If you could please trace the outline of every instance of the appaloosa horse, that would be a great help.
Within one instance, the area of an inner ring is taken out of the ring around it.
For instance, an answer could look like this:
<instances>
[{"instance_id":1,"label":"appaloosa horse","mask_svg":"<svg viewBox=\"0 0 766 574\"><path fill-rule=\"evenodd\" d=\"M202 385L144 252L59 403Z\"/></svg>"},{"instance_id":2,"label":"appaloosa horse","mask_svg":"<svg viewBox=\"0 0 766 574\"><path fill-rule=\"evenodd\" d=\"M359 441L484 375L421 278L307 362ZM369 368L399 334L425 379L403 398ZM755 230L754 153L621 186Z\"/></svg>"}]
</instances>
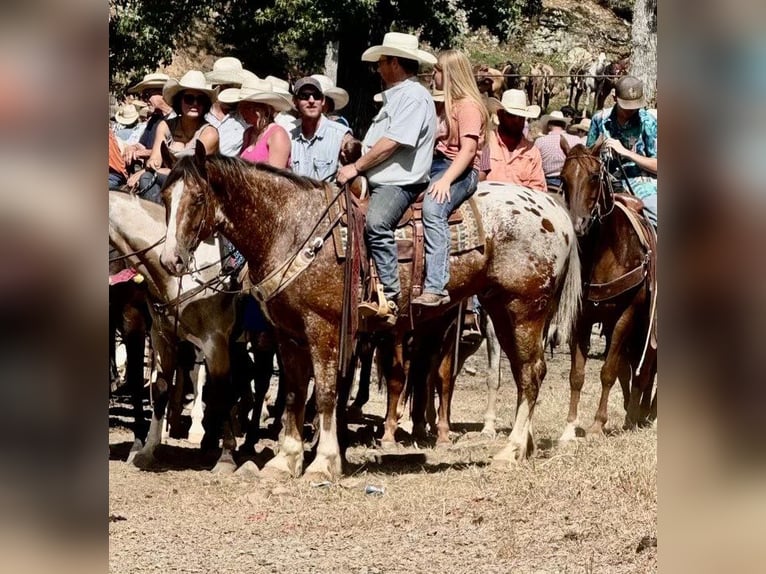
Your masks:
<instances>
[{"instance_id":1,"label":"appaloosa horse","mask_svg":"<svg viewBox=\"0 0 766 574\"><path fill-rule=\"evenodd\" d=\"M217 229L230 239L248 261L251 279L275 328L288 387L284 434L278 454L263 469L269 474L298 476L303 470L302 430L307 383L313 371L320 424L316 456L306 470L306 477L328 479L342 474L342 456L339 444L336 405L344 390L338 386L339 325L342 313L344 263L338 261L333 249L321 248L337 221L328 216L325 184L294 175L290 172L223 156L205 157L204 146L198 145L193 157L179 158L162 189L168 212L168 232L162 256L163 266L177 274L184 273L199 242ZM509 184L480 183L476 198L486 236L486 249L452 257L449 295L456 303L476 293L492 318L501 344L510 362L519 393L515 423L507 445L493 460L506 466L526 457L533 444L531 421L539 390L546 371L543 343L546 328L556 313L558 324L566 329L577 314L581 286L578 253L571 221L565 208L548 195ZM394 331L395 344L387 383L400 391L403 383L402 339L409 326L402 319ZM394 441L396 402L390 400L383 439ZM402 306L409 305L409 272L402 270Z\"/></svg>"},{"instance_id":2,"label":"appaloosa horse","mask_svg":"<svg viewBox=\"0 0 766 574\"><path fill-rule=\"evenodd\" d=\"M563 136L561 145L567 157L561 172L563 191L573 219L579 242L582 260L583 300L582 309L570 341L572 362L570 372L570 406L565 429L560 440L572 440L576 435L578 405L585 374L585 367L593 323L602 323L607 347L605 361L600 373L602 389L599 405L588 434L602 434L607 420L608 396L618 375L625 393L628 381L632 382L629 399L626 403L626 428L646 421L650 415L652 382L656 369L656 343L652 330L655 314L656 284L652 284L655 255L641 239L643 231L637 232L631 222L633 210L623 206L623 200L629 204L637 200L614 195L608 181L608 174L599 155L602 139L589 149L581 144L571 147ZM651 230L641 225L640 216L636 220L640 229Z\"/></svg>"},{"instance_id":3,"label":"appaloosa horse","mask_svg":"<svg viewBox=\"0 0 766 574\"><path fill-rule=\"evenodd\" d=\"M206 391L205 435L208 448L217 446L221 423L224 431L223 449L215 469L224 473L235 469L232 453L236 446L232 428L233 405L236 393L231 378L231 352L230 341L235 324L235 294L227 291L227 286L219 272L221 268L219 246L213 241L204 242L195 251L195 270L180 280L167 272L160 263L161 245L166 234L165 211L162 206L124 193L109 192L109 241L146 275L153 319L152 340L159 357L158 372L151 424L145 445L135 444L129 460L141 466L151 464L156 446L161 442L161 431L171 388L182 394L183 384L179 381L171 386L178 362L178 346L181 341L189 341L204 353L208 376ZM268 380L265 388L256 381L256 397L253 418L257 423L263 398L268 387ZM257 428L250 427L246 443L255 444ZM180 404L180 396L173 400Z\"/></svg>"}]
</instances>

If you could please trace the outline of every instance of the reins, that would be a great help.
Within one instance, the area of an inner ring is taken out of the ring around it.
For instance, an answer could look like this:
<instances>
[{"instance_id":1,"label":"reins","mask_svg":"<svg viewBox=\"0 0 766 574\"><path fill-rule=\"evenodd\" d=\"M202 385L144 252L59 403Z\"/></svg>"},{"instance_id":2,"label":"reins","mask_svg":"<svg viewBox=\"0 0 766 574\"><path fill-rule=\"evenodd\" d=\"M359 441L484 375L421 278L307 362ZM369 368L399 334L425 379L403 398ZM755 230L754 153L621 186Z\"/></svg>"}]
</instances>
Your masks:
<instances>
[{"instance_id":1,"label":"reins","mask_svg":"<svg viewBox=\"0 0 766 574\"><path fill-rule=\"evenodd\" d=\"M131 258L129 257L140 255L149 251L161 244L166 240L166 236L162 236L159 240L147 247L142 249L118 256L109 259L109 263L126 259Z\"/></svg>"}]
</instances>

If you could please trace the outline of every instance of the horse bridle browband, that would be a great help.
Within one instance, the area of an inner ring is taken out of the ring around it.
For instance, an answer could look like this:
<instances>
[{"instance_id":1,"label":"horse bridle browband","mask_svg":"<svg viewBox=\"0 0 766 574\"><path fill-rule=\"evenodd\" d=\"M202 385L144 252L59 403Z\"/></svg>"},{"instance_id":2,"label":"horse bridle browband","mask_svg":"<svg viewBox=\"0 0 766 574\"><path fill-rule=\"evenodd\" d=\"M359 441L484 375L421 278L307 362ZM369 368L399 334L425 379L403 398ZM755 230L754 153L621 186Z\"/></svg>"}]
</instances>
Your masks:
<instances>
[{"instance_id":1,"label":"horse bridle browband","mask_svg":"<svg viewBox=\"0 0 766 574\"><path fill-rule=\"evenodd\" d=\"M580 153L567 157L565 161L586 159L598 162L599 168L598 195L594 205L590 212L591 222L594 216L600 221L614 210L614 200L608 210L603 211L602 206L606 206L607 192L613 197L615 192L612 185L610 176L605 163L602 159L589 153Z\"/></svg>"}]
</instances>

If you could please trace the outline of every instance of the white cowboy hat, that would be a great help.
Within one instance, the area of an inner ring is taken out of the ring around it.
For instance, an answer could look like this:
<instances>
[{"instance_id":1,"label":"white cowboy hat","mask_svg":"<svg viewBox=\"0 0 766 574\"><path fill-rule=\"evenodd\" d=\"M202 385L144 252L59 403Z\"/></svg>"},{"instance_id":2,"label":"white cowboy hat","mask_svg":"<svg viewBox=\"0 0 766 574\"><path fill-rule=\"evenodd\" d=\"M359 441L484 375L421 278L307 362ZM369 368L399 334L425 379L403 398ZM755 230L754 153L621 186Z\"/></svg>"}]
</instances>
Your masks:
<instances>
[{"instance_id":1,"label":"white cowboy hat","mask_svg":"<svg viewBox=\"0 0 766 574\"><path fill-rule=\"evenodd\" d=\"M162 88L170 78L167 74L161 73L151 73L145 75L142 81L128 89L128 93L139 93L148 88Z\"/></svg>"},{"instance_id":2,"label":"white cowboy hat","mask_svg":"<svg viewBox=\"0 0 766 574\"><path fill-rule=\"evenodd\" d=\"M261 103L269 105L278 111L286 111L292 108L292 104L288 97L275 91L271 82L257 78L253 79L247 78L243 83L241 88L231 88L223 90L218 97L221 102L232 104L244 101Z\"/></svg>"},{"instance_id":3,"label":"white cowboy hat","mask_svg":"<svg viewBox=\"0 0 766 574\"><path fill-rule=\"evenodd\" d=\"M271 83L275 92L282 94L291 95L289 90L290 86L289 82L280 78L271 75L267 75L265 79Z\"/></svg>"},{"instance_id":4,"label":"white cowboy hat","mask_svg":"<svg viewBox=\"0 0 766 574\"><path fill-rule=\"evenodd\" d=\"M388 32L384 36L382 45L373 46L367 49L362 55L361 60L369 62L377 62L380 56L395 56L417 61L421 63L433 65L437 63L437 58L431 54L418 48L418 37L413 35L395 32Z\"/></svg>"},{"instance_id":5,"label":"white cowboy hat","mask_svg":"<svg viewBox=\"0 0 766 574\"><path fill-rule=\"evenodd\" d=\"M579 123L571 125L568 131L572 132L579 131L589 132L591 122L590 118L583 117Z\"/></svg>"},{"instance_id":6,"label":"white cowboy hat","mask_svg":"<svg viewBox=\"0 0 766 574\"><path fill-rule=\"evenodd\" d=\"M541 119L541 130L544 134L548 132L548 127L551 122L556 123L562 124L565 128L569 124L571 120L565 117L562 112L557 110L545 115Z\"/></svg>"},{"instance_id":7,"label":"white cowboy hat","mask_svg":"<svg viewBox=\"0 0 766 574\"><path fill-rule=\"evenodd\" d=\"M132 103L128 103L121 106L114 116L116 121L122 125L127 126L131 125L139 119L139 113L136 107Z\"/></svg>"},{"instance_id":8,"label":"white cowboy hat","mask_svg":"<svg viewBox=\"0 0 766 574\"><path fill-rule=\"evenodd\" d=\"M332 79L325 75L319 74L314 74L309 76L319 81L322 93L327 97L331 97L335 105L335 111L339 111L347 105L349 101L349 95L347 91L341 88L337 87Z\"/></svg>"},{"instance_id":9,"label":"white cowboy hat","mask_svg":"<svg viewBox=\"0 0 766 574\"><path fill-rule=\"evenodd\" d=\"M445 100L445 96L444 91L439 89L434 88L430 90L431 95L434 102L444 102Z\"/></svg>"},{"instance_id":10,"label":"white cowboy hat","mask_svg":"<svg viewBox=\"0 0 766 574\"><path fill-rule=\"evenodd\" d=\"M542 109L537 105L528 105L526 93L522 90L515 89L505 90L500 101L495 98L488 98L487 105L491 112L495 112L500 109L505 110L508 114L529 118L538 118Z\"/></svg>"},{"instance_id":11,"label":"white cowboy hat","mask_svg":"<svg viewBox=\"0 0 766 574\"><path fill-rule=\"evenodd\" d=\"M217 90L212 89L207 82L203 73L197 70L190 70L184 74L180 80L171 79L167 81L163 89L163 98L168 104L172 106L173 98L180 92L186 90L195 90L203 93L209 97L212 103L216 100Z\"/></svg>"},{"instance_id":12,"label":"white cowboy hat","mask_svg":"<svg viewBox=\"0 0 766 574\"><path fill-rule=\"evenodd\" d=\"M241 85L243 80L242 74L243 70L243 65L239 59L232 57L223 57L218 59L214 62L212 71L205 73L206 80L211 84L232 84Z\"/></svg>"}]
</instances>

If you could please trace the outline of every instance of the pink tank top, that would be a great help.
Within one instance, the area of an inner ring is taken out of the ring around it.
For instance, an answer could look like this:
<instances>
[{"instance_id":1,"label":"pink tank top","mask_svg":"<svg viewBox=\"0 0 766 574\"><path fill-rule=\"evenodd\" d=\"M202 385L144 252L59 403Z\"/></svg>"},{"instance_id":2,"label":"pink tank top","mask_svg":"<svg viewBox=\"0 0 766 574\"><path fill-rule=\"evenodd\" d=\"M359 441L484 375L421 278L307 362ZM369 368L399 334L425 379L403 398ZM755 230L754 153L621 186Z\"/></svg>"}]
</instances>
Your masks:
<instances>
[{"instance_id":1,"label":"pink tank top","mask_svg":"<svg viewBox=\"0 0 766 574\"><path fill-rule=\"evenodd\" d=\"M271 123L266 129L262 135L256 143L250 145L243 150L240 155L241 158L251 162L257 162L268 163L269 155L268 140L275 129L285 129L278 125L279 124ZM290 159L288 156L287 166L276 166L278 167L287 168L290 164ZM252 129L248 127L248 131Z\"/></svg>"}]
</instances>

